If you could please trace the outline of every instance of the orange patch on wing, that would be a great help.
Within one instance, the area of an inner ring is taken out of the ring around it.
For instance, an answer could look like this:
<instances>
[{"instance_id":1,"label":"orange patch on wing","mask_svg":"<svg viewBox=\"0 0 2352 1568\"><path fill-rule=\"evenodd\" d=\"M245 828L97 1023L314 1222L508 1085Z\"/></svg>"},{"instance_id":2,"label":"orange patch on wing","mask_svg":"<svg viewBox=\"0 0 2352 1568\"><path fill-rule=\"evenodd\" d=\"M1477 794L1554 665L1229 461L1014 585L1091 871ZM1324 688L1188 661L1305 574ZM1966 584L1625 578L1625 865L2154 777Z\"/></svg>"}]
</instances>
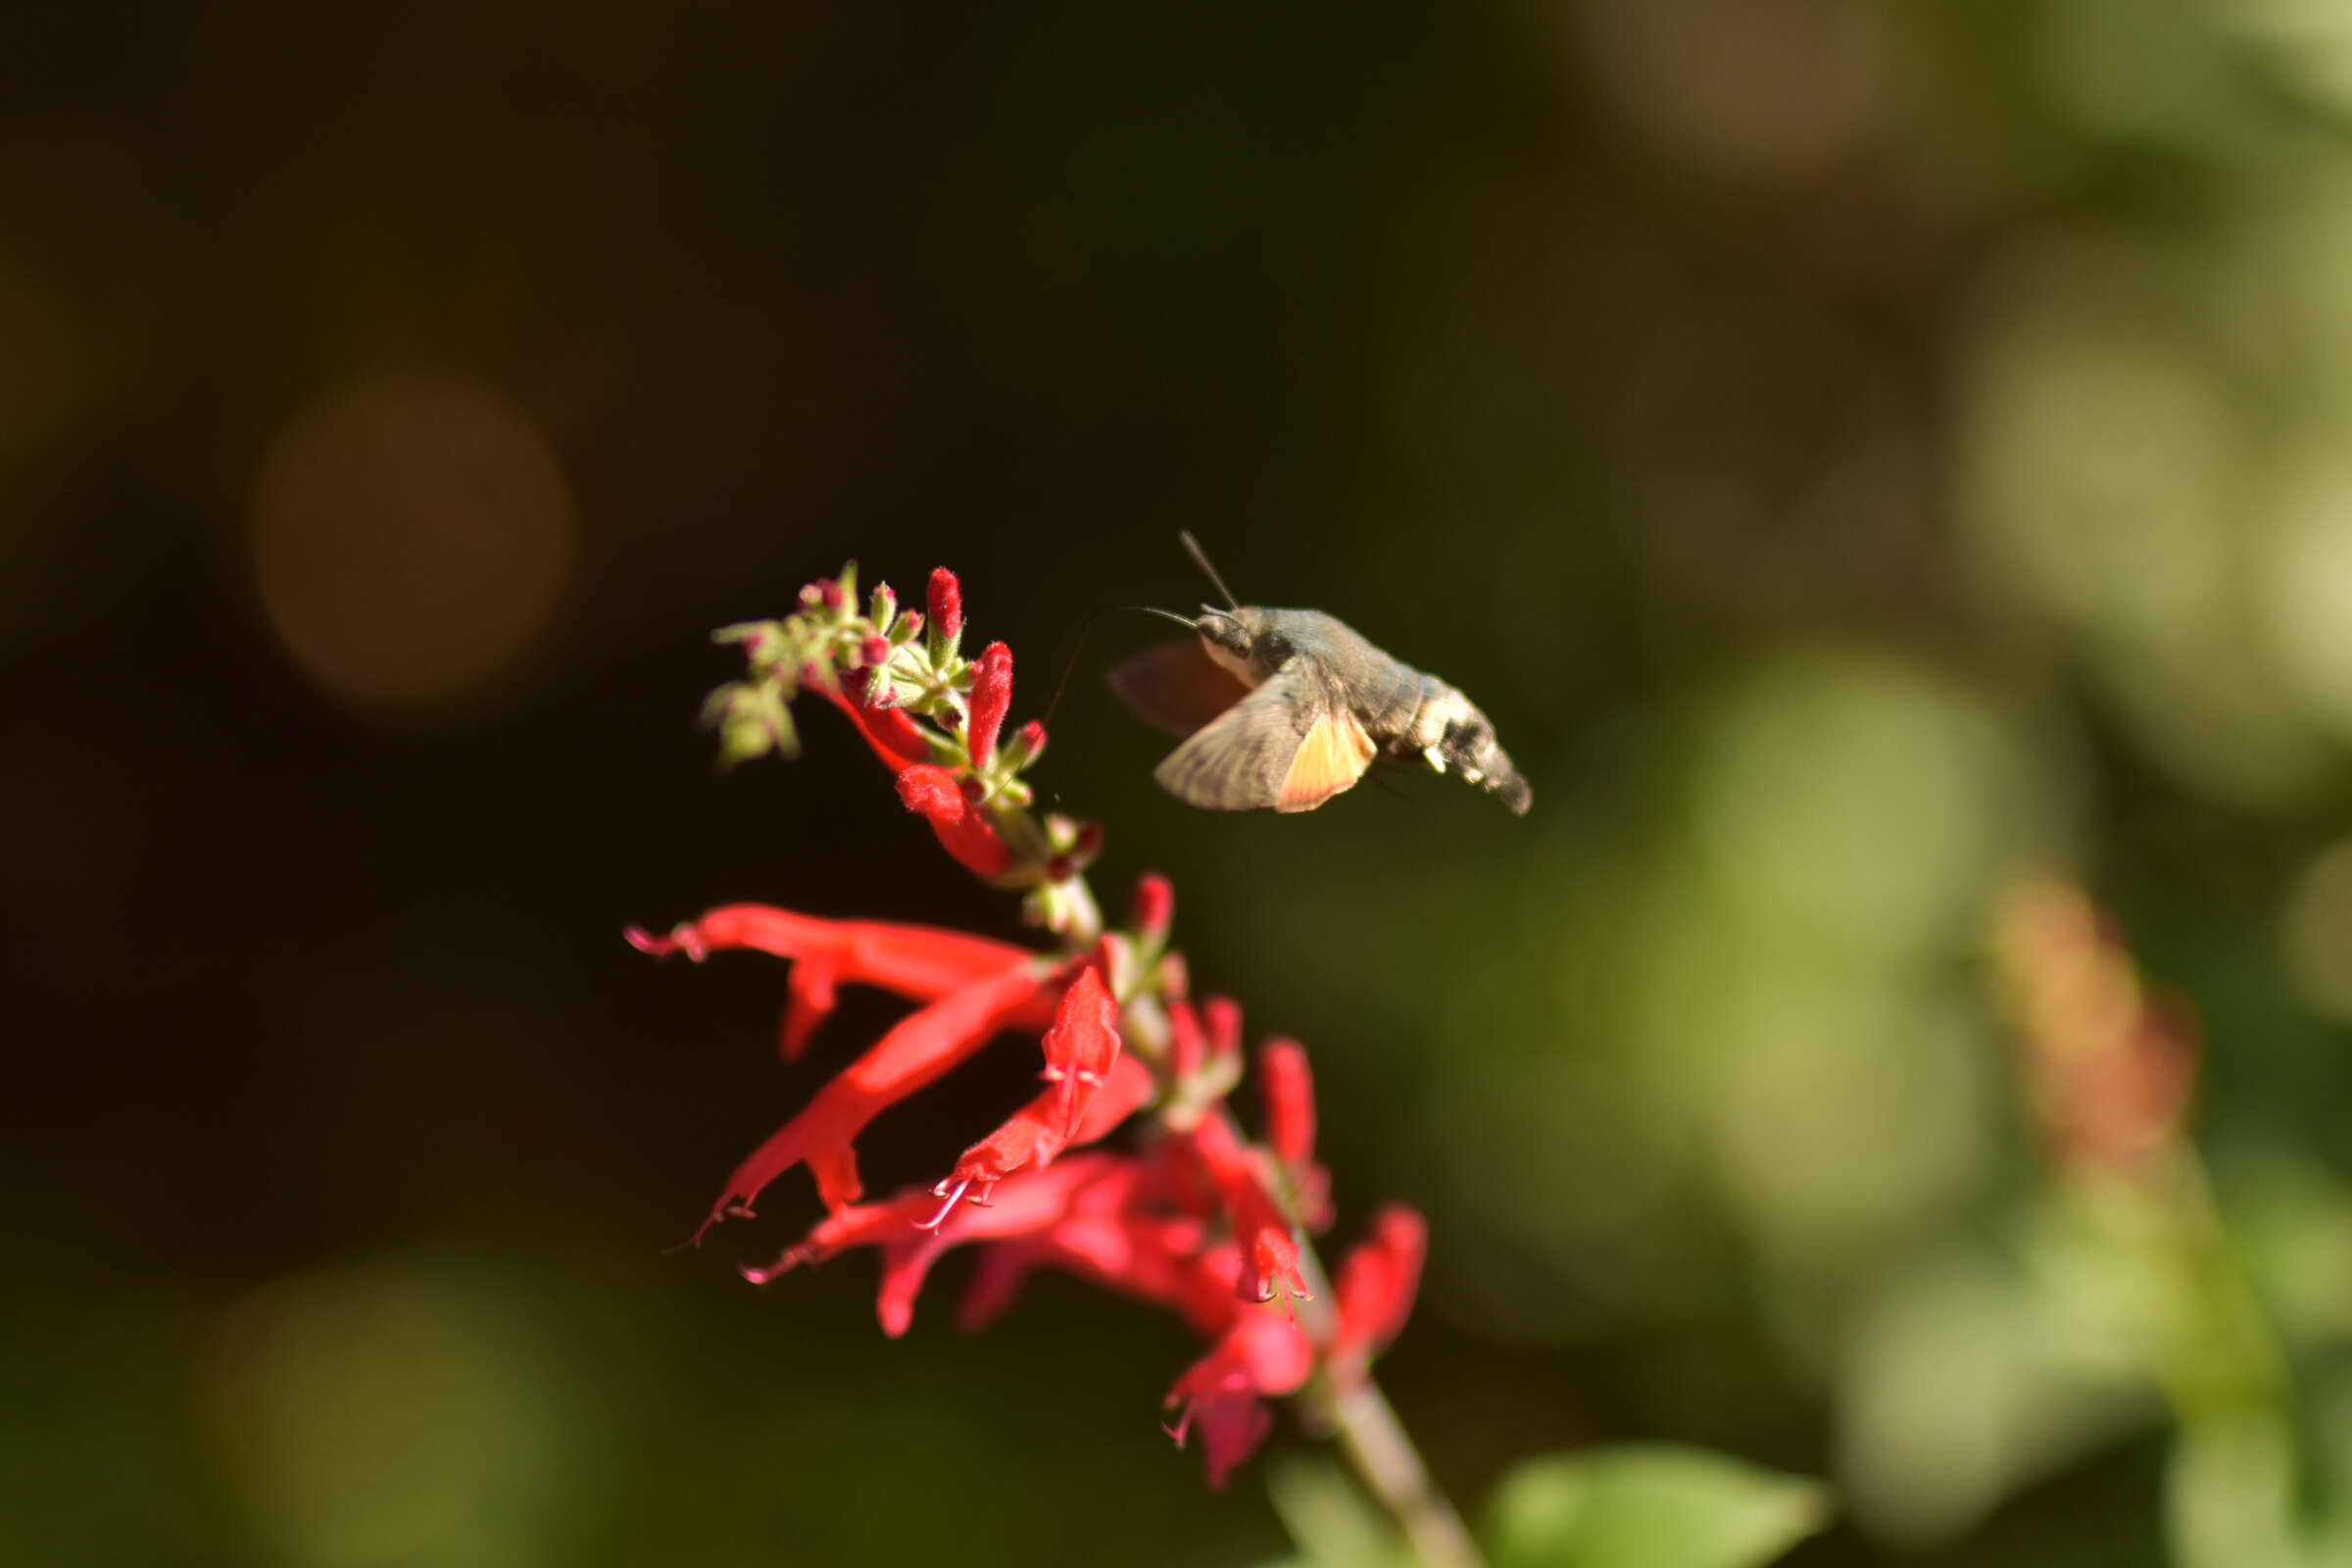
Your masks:
<instances>
[{"instance_id":1,"label":"orange patch on wing","mask_svg":"<svg viewBox=\"0 0 2352 1568\"><path fill-rule=\"evenodd\" d=\"M1311 809L1356 783L1377 754L1373 742L1353 714L1344 712L1319 718L1299 745L1289 767L1275 803L1278 811L1291 812Z\"/></svg>"}]
</instances>

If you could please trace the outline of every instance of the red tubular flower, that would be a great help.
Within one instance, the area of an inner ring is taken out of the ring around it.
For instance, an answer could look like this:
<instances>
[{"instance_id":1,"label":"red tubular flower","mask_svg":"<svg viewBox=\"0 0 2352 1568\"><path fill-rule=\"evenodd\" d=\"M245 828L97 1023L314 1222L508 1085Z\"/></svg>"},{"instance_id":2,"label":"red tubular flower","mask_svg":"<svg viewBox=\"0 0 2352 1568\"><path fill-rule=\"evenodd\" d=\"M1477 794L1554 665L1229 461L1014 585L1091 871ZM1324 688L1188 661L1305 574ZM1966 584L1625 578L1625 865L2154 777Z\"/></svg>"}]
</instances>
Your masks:
<instances>
[{"instance_id":1,"label":"red tubular flower","mask_svg":"<svg viewBox=\"0 0 2352 1568\"><path fill-rule=\"evenodd\" d=\"M1271 1300L1284 1287L1301 1299L1311 1298L1299 1267L1299 1247L1293 1228L1267 1191L1256 1161L1222 1115L1205 1116L1188 1137L1188 1143L1220 1195L1242 1255L1235 1283L1239 1295L1252 1301Z\"/></svg>"},{"instance_id":2,"label":"red tubular flower","mask_svg":"<svg viewBox=\"0 0 2352 1568\"><path fill-rule=\"evenodd\" d=\"M1299 1171L1312 1164L1316 1126L1311 1074L1305 1052L1296 1040L1278 1037L1261 1048L1259 1058L1260 1092L1266 1106L1269 1144L1285 1166Z\"/></svg>"},{"instance_id":3,"label":"red tubular flower","mask_svg":"<svg viewBox=\"0 0 2352 1568\"><path fill-rule=\"evenodd\" d=\"M719 906L659 938L633 926L623 934L632 945L659 957L679 952L698 962L716 950L750 949L796 960L788 985L790 1001L781 1030L781 1049L786 1060L798 1059L814 1030L832 1010L837 987L842 983L870 985L921 1002L935 1001L986 977L1032 962L1033 955L1016 946L956 931L885 922L829 920L757 904ZM1007 1020L1009 1027L1043 1029L1053 1020L1054 996L1042 991L1030 1005Z\"/></svg>"},{"instance_id":4,"label":"red tubular flower","mask_svg":"<svg viewBox=\"0 0 2352 1568\"><path fill-rule=\"evenodd\" d=\"M982 809L967 800L955 776L939 766L909 766L899 774L898 790L904 806L926 816L943 848L973 872L987 879L1003 874L1010 864L1011 853Z\"/></svg>"},{"instance_id":5,"label":"red tubular flower","mask_svg":"<svg viewBox=\"0 0 2352 1568\"><path fill-rule=\"evenodd\" d=\"M1041 1041L1046 1062L1044 1078L1058 1085L1062 1125L1066 1133L1072 1131L1119 1056L1122 1043L1117 1031L1118 1008L1098 968L1091 965L1083 969L1061 999L1054 1023Z\"/></svg>"},{"instance_id":6,"label":"red tubular flower","mask_svg":"<svg viewBox=\"0 0 2352 1568\"><path fill-rule=\"evenodd\" d=\"M972 1203L994 1202L993 1188L1023 1169L1044 1170L1066 1149L1101 1141L1150 1101L1155 1088L1149 1069L1130 1057L1122 1057L1109 1069L1100 1092L1091 1095L1086 1110L1074 1123L1066 1119L1060 1091L1048 1089L988 1137L965 1151L951 1174L932 1190L933 1198L944 1200L925 1222L938 1219L968 1196Z\"/></svg>"},{"instance_id":7,"label":"red tubular flower","mask_svg":"<svg viewBox=\"0 0 2352 1568\"><path fill-rule=\"evenodd\" d=\"M1399 1334L1413 1308L1426 1252L1428 1228L1421 1214L1406 1205L1390 1204L1375 1213L1369 1235L1342 1260L1334 1286L1339 1320L1327 1352L1333 1377L1344 1385L1362 1381L1370 1358Z\"/></svg>"},{"instance_id":8,"label":"red tubular flower","mask_svg":"<svg viewBox=\"0 0 2352 1568\"><path fill-rule=\"evenodd\" d=\"M926 1086L974 1053L1054 985L1052 972L1024 963L979 980L908 1015L829 1084L736 1169L695 1239L729 1212L742 1212L769 1183L797 1164L808 1163L827 1208L839 1211L861 1196L853 1140L879 1112Z\"/></svg>"},{"instance_id":9,"label":"red tubular flower","mask_svg":"<svg viewBox=\"0 0 2352 1568\"><path fill-rule=\"evenodd\" d=\"M967 748L973 767L985 769L993 761L1000 733L1009 710L1012 692L1012 656L1005 643L992 643L982 654L974 667L966 731Z\"/></svg>"},{"instance_id":10,"label":"red tubular flower","mask_svg":"<svg viewBox=\"0 0 2352 1568\"><path fill-rule=\"evenodd\" d=\"M973 1202L987 1201L994 1186L1024 1167L1044 1170L1069 1145L1100 1140L1150 1099L1153 1086L1149 1070L1120 1054L1116 1005L1096 967L1089 965L1063 994L1054 1025L1044 1035L1045 1078L1055 1083L986 1139L967 1150L950 1175L933 1190L946 1203L927 1224L936 1224L976 1187Z\"/></svg>"},{"instance_id":11,"label":"red tubular flower","mask_svg":"<svg viewBox=\"0 0 2352 1568\"><path fill-rule=\"evenodd\" d=\"M874 705L862 696L867 682L860 680L855 693L834 682L817 682L817 688L849 717L884 766L896 774L930 761L932 750L920 726L907 714L899 709Z\"/></svg>"},{"instance_id":12,"label":"red tubular flower","mask_svg":"<svg viewBox=\"0 0 2352 1568\"><path fill-rule=\"evenodd\" d=\"M1178 1379L1167 1400L1184 1408L1171 1432L1181 1446L1193 1426L1200 1427L1209 1485L1221 1491L1233 1469L1250 1456L1271 1429L1271 1415L1262 1401L1296 1392L1313 1371L1315 1354L1301 1330L1285 1313L1261 1308L1244 1310L1216 1346Z\"/></svg>"},{"instance_id":13,"label":"red tubular flower","mask_svg":"<svg viewBox=\"0 0 2352 1568\"><path fill-rule=\"evenodd\" d=\"M1045 1232L1065 1221L1082 1196L1101 1188L1094 1206L1117 1203L1133 1180L1129 1162L1111 1154L1067 1159L1050 1174L1031 1170L1005 1183L997 1200L987 1205L963 1205L935 1229L922 1224L937 1203L928 1194L912 1190L883 1203L853 1205L827 1217L770 1266L742 1270L755 1284L762 1284L805 1263L820 1263L855 1246L876 1246L883 1251L883 1276L877 1298L877 1314L885 1333L894 1339L906 1333L930 1268L947 1250L968 1242L1008 1242Z\"/></svg>"}]
</instances>

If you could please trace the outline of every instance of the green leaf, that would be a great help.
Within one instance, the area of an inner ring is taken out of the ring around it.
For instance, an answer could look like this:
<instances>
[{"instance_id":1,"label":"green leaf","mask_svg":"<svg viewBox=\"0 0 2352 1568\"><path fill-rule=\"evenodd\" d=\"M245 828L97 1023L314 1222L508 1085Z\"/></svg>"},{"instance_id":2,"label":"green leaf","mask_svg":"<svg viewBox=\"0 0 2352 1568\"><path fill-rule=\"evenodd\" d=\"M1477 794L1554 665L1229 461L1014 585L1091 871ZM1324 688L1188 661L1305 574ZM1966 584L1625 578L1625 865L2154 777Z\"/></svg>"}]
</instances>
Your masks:
<instances>
[{"instance_id":1,"label":"green leaf","mask_svg":"<svg viewBox=\"0 0 2352 1568\"><path fill-rule=\"evenodd\" d=\"M1631 1445L1549 1456L1526 1462L1505 1477L1490 1504L1487 1536L1495 1568L1752 1568L1769 1562L1825 1526L1834 1510L1831 1491L1821 1483L1770 1472L1707 1450L1661 1445Z\"/></svg>"}]
</instances>

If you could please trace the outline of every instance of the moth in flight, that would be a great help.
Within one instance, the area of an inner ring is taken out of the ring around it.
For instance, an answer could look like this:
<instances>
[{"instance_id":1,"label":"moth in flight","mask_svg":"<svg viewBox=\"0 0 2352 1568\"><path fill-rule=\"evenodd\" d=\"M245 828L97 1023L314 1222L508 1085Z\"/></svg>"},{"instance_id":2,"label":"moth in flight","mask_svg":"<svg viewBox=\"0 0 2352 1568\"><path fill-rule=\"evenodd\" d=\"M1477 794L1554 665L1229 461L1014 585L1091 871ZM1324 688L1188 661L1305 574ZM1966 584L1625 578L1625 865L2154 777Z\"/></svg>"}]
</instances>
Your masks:
<instances>
[{"instance_id":1,"label":"moth in flight","mask_svg":"<svg viewBox=\"0 0 2352 1568\"><path fill-rule=\"evenodd\" d=\"M1308 811L1354 785L1375 760L1421 760L1497 795L1515 814L1528 810L1533 791L1498 744L1485 715L1457 688L1396 661L1336 617L1318 611L1241 607L1188 532L1182 541L1229 603L1226 610L1204 605L1198 618L1157 612L1191 627L1194 635L1134 657L1112 669L1110 684L1140 718L1187 739L1154 769L1157 782L1180 799L1202 809Z\"/></svg>"}]
</instances>

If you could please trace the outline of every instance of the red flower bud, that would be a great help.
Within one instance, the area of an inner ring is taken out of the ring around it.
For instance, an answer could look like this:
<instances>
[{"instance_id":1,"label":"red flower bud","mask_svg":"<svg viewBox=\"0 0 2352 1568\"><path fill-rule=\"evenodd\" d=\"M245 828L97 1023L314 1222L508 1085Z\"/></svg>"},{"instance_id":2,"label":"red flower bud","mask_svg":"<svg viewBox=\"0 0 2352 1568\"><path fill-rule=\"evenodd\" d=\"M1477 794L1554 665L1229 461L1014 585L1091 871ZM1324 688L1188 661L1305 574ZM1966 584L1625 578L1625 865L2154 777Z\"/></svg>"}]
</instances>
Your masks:
<instances>
[{"instance_id":1,"label":"red flower bud","mask_svg":"<svg viewBox=\"0 0 2352 1568\"><path fill-rule=\"evenodd\" d=\"M860 648L861 661L867 665L878 668L888 662L892 654L892 645L883 637L876 635L865 638Z\"/></svg>"},{"instance_id":2,"label":"red flower bud","mask_svg":"<svg viewBox=\"0 0 2352 1568\"><path fill-rule=\"evenodd\" d=\"M1073 846L1073 854L1083 861L1090 862L1100 855L1105 841L1105 832L1101 822L1089 821L1079 827Z\"/></svg>"},{"instance_id":3,"label":"red flower bud","mask_svg":"<svg viewBox=\"0 0 2352 1568\"><path fill-rule=\"evenodd\" d=\"M1066 882L1075 874L1076 867L1068 855L1056 855L1048 859L1046 874L1050 882Z\"/></svg>"},{"instance_id":4,"label":"red flower bud","mask_svg":"<svg viewBox=\"0 0 2352 1568\"><path fill-rule=\"evenodd\" d=\"M1132 903L1132 920L1141 941L1151 943L1164 940L1173 921L1174 894L1171 882L1164 876L1156 872L1144 874L1136 885Z\"/></svg>"},{"instance_id":5,"label":"red flower bud","mask_svg":"<svg viewBox=\"0 0 2352 1568\"><path fill-rule=\"evenodd\" d=\"M1408 1206L1390 1203L1375 1213L1370 1234L1341 1261L1334 1285L1339 1319L1328 1352L1333 1379L1344 1387L1361 1382L1370 1356L1399 1334L1413 1308L1426 1252L1428 1227L1420 1214Z\"/></svg>"},{"instance_id":6,"label":"red flower bud","mask_svg":"<svg viewBox=\"0 0 2352 1568\"><path fill-rule=\"evenodd\" d=\"M1310 1069L1304 1049L1295 1040L1279 1037L1262 1047L1259 1059L1260 1091L1266 1105L1268 1141L1283 1165L1297 1171L1312 1163L1316 1127L1316 1117Z\"/></svg>"},{"instance_id":7,"label":"red flower bud","mask_svg":"<svg viewBox=\"0 0 2352 1568\"><path fill-rule=\"evenodd\" d=\"M931 574L928 595L928 607L935 634L951 644L961 634L963 626L963 610L959 583L955 573L946 567L938 567Z\"/></svg>"},{"instance_id":8,"label":"red flower bud","mask_svg":"<svg viewBox=\"0 0 2352 1568\"><path fill-rule=\"evenodd\" d=\"M994 760L998 739L1010 706L1012 691L1012 655L1004 643L991 643L976 663L970 695L966 737L967 749L974 767L986 768Z\"/></svg>"},{"instance_id":9,"label":"red flower bud","mask_svg":"<svg viewBox=\"0 0 2352 1568\"><path fill-rule=\"evenodd\" d=\"M924 624L924 616L919 611L908 610L899 619L894 629L896 635L903 639L910 640L921 632Z\"/></svg>"},{"instance_id":10,"label":"red flower bud","mask_svg":"<svg viewBox=\"0 0 2352 1568\"><path fill-rule=\"evenodd\" d=\"M1189 995L1189 964L1181 953L1171 951L1163 954L1156 964L1157 988L1162 996L1169 999L1183 999Z\"/></svg>"},{"instance_id":11,"label":"red flower bud","mask_svg":"<svg viewBox=\"0 0 2352 1568\"><path fill-rule=\"evenodd\" d=\"M839 611L847 607L847 596L840 582L833 578L821 578L814 585L820 602L829 610Z\"/></svg>"},{"instance_id":12,"label":"red flower bud","mask_svg":"<svg viewBox=\"0 0 2352 1568\"><path fill-rule=\"evenodd\" d=\"M1197 1012L1189 1002L1178 1000L1169 1006L1171 1065L1178 1078L1188 1077L1200 1069L1207 1056L1207 1041Z\"/></svg>"},{"instance_id":13,"label":"red flower bud","mask_svg":"<svg viewBox=\"0 0 2352 1568\"><path fill-rule=\"evenodd\" d=\"M1007 764L1014 772L1024 769L1041 755L1047 744L1047 732L1042 721L1033 719L1022 726L1006 749Z\"/></svg>"},{"instance_id":14,"label":"red flower bud","mask_svg":"<svg viewBox=\"0 0 2352 1568\"><path fill-rule=\"evenodd\" d=\"M1210 1054L1218 1057L1227 1057L1240 1053L1244 1022L1239 1004L1230 998L1220 996L1206 999L1202 1004L1202 1014L1206 1027Z\"/></svg>"},{"instance_id":15,"label":"red flower bud","mask_svg":"<svg viewBox=\"0 0 2352 1568\"><path fill-rule=\"evenodd\" d=\"M967 800L956 777L944 769L926 764L907 767L900 773L898 787L903 805L926 816L943 848L968 868L986 879L1001 875L1010 863L1010 852L984 811Z\"/></svg>"}]
</instances>

